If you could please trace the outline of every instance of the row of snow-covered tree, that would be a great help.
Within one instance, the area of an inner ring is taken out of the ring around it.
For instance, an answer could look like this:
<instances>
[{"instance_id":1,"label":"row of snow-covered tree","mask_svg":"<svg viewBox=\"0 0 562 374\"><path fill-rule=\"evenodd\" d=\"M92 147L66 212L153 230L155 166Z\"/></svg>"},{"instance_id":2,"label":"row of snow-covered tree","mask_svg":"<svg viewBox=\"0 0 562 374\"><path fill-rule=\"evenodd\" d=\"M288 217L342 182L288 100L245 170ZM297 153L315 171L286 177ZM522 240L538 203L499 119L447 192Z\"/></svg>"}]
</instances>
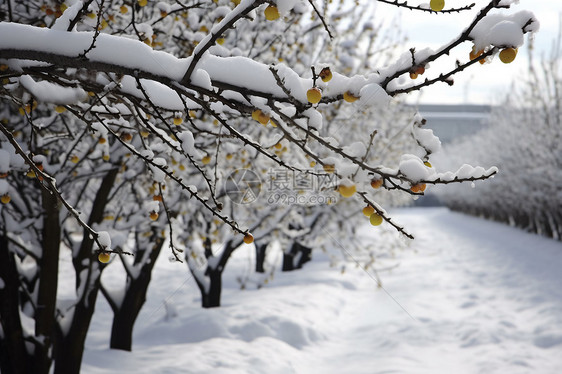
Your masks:
<instances>
[{"instance_id":1,"label":"row of snow-covered tree","mask_svg":"<svg viewBox=\"0 0 562 374\"><path fill-rule=\"evenodd\" d=\"M500 173L487 183L478 183L476 188L472 189L459 186L439 190L438 196L448 205L455 209L473 214L480 215L560 240L562 236L562 194L559 189L562 179L562 68L562 51L559 37L553 44L549 55L538 61L531 59L529 73L513 84L513 88L502 104L494 108L487 128L444 149L446 158L437 164L447 167L464 162L474 162L485 165L493 164L499 166Z\"/></svg>"},{"instance_id":2,"label":"row of snow-covered tree","mask_svg":"<svg viewBox=\"0 0 562 374\"><path fill-rule=\"evenodd\" d=\"M474 17L453 41L436 50L399 50L402 40L394 27L372 22L375 4L313 3L298 1L175 1L13 0L2 4L0 31L0 254L0 371L13 373L64 373L79 373L85 340L98 296L105 296L114 313L110 347L131 350L133 325L144 303L155 260L161 254L186 264L200 289L203 307L220 306L221 276L233 251L243 245L256 245L256 268L263 284L274 269L263 262L269 245L280 245L285 252L284 269L298 267L310 251L341 243L344 256L359 250L366 265L389 247L387 242L365 250L355 239L356 227L366 222L412 236L383 209L422 194L427 185L486 179L497 171L473 167L441 173L431 167L430 157L441 145L420 116L405 110L391 98L434 84L453 84L453 76L479 62L499 54L505 63L523 43L523 35L538 30L538 22L529 11L502 12L514 1L494 0L477 10L473 4L436 11L422 5L391 1L377 1L380 7L394 6L416 11L428 17L443 17L452 12L474 12ZM59 262L62 252L71 253L77 297L65 301L57 294ZM434 71L428 64L446 57L454 49L466 50L466 58L448 71ZM126 275L125 284L104 284L101 274L109 266L120 266ZM244 179L244 170L250 170L259 178ZM256 189L261 191L257 198L245 200Z\"/></svg>"}]
</instances>

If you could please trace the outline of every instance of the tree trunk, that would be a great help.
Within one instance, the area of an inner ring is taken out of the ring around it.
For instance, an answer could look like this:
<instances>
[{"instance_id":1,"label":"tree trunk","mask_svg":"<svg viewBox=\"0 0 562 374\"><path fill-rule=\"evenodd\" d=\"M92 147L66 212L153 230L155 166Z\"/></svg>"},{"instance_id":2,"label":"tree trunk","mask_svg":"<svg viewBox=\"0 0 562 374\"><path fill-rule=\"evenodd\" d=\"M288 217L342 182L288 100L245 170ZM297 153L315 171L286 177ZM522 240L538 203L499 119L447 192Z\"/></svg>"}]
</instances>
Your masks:
<instances>
[{"instance_id":1,"label":"tree trunk","mask_svg":"<svg viewBox=\"0 0 562 374\"><path fill-rule=\"evenodd\" d=\"M207 308L220 307L221 294L222 288L222 272L217 270L211 270L207 268L206 274L209 285L208 290L199 280L197 276L194 277L201 293L202 307Z\"/></svg>"},{"instance_id":2,"label":"tree trunk","mask_svg":"<svg viewBox=\"0 0 562 374\"><path fill-rule=\"evenodd\" d=\"M48 191L42 189L42 203L44 212L42 236L41 240L42 248L42 253L39 262L39 284L37 296L37 309L35 315L35 336L42 338L42 344L36 344L34 348L33 361L32 359L33 372L38 373L48 373L52 362L51 350L54 338L56 321L55 314L57 293L59 256L61 239L61 230L59 218L59 210L57 198Z\"/></svg>"},{"instance_id":3,"label":"tree trunk","mask_svg":"<svg viewBox=\"0 0 562 374\"><path fill-rule=\"evenodd\" d=\"M134 279L129 278L125 295L119 308L115 308L110 341L110 348L128 351L132 351L132 337L134 325L140 311L146 300L146 295L148 287L150 283L152 271L162 247L164 240L160 239L153 246L146 249L150 251L150 259L142 268L138 277ZM138 258L142 257L142 254L137 254Z\"/></svg>"},{"instance_id":4,"label":"tree trunk","mask_svg":"<svg viewBox=\"0 0 562 374\"><path fill-rule=\"evenodd\" d=\"M202 308L209 308L218 307L220 306L222 287L222 272L215 270L208 273L209 281L210 286L208 292L202 294Z\"/></svg>"},{"instance_id":5,"label":"tree trunk","mask_svg":"<svg viewBox=\"0 0 562 374\"><path fill-rule=\"evenodd\" d=\"M8 240L4 233L0 233L0 255L2 258L0 261L0 279L2 279L3 287L0 287L0 321L2 333L0 335L0 372L8 374L23 374L32 373L29 368L30 358L26 350L24 340L19 311L19 278L16 266L14 255L8 251Z\"/></svg>"},{"instance_id":6,"label":"tree trunk","mask_svg":"<svg viewBox=\"0 0 562 374\"><path fill-rule=\"evenodd\" d=\"M297 242L294 242L291 247L289 252L283 254L283 258L282 271L291 271L302 268L303 265L311 259L311 255L312 249L308 247L304 246Z\"/></svg>"},{"instance_id":7,"label":"tree trunk","mask_svg":"<svg viewBox=\"0 0 562 374\"><path fill-rule=\"evenodd\" d=\"M255 271L258 273L263 273L265 272L264 265L268 243L261 243L259 244L255 243L256 254L256 258Z\"/></svg>"},{"instance_id":8,"label":"tree trunk","mask_svg":"<svg viewBox=\"0 0 562 374\"><path fill-rule=\"evenodd\" d=\"M95 287L89 290L85 298L76 305L70 328L64 336L59 329L58 340L55 349L55 367L54 374L79 374L85 343L86 337L93 314L95 309L95 305L99 289L99 275Z\"/></svg>"},{"instance_id":9,"label":"tree trunk","mask_svg":"<svg viewBox=\"0 0 562 374\"><path fill-rule=\"evenodd\" d=\"M102 270L93 253L94 240L89 235L88 231L84 229L84 235L77 254L73 258L73 264L76 274L76 290L82 292L74 308L72 319L68 331L62 331L58 328L54 354L55 360L55 367L54 374L79 374L86 337L95 308L96 299L100 289L100 279ZM88 222L90 226L103 220L104 210L108 202L108 198L119 169L111 169L104 177L96 194ZM86 272L86 277L82 280L83 272Z\"/></svg>"}]
</instances>

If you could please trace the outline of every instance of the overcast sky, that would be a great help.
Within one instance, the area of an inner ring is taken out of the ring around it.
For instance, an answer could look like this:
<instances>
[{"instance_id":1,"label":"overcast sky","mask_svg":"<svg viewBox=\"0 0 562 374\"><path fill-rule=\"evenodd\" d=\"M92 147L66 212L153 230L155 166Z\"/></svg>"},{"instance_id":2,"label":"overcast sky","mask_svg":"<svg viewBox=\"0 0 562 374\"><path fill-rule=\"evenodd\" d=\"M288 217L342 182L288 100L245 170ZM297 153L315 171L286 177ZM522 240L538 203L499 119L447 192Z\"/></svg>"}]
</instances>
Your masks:
<instances>
[{"instance_id":1,"label":"overcast sky","mask_svg":"<svg viewBox=\"0 0 562 374\"><path fill-rule=\"evenodd\" d=\"M513 63L508 65L504 64L496 57L492 63L484 65L475 65L456 76L454 87L449 87L444 84L438 84L424 89L419 102L428 103L469 103L480 104L497 103L509 90L511 81L526 74L527 58L527 51L525 47L520 49L517 58ZM403 27L409 39L408 46L437 48L453 40L473 19L480 8L489 3L489 0L446 0L446 7L466 5L475 2L476 6L474 11L451 15L447 14L427 14L400 8L399 12ZM562 0L520 0L518 4L512 6L510 12L525 9L533 11L541 24L541 29L534 39L538 56L549 52L552 41L558 33L559 25L559 18L562 13ZM434 62L426 74L431 77L431 71L442 71L455 62L452 58L448 61ZM463 49L459 58L465 61L471 48L471 43L465 43L458 49ZM379 15L384 12L395 11L394 7L379 3ZM418 101L418 96L410 94L408 101Z\"/></svg>"}]
</instances>

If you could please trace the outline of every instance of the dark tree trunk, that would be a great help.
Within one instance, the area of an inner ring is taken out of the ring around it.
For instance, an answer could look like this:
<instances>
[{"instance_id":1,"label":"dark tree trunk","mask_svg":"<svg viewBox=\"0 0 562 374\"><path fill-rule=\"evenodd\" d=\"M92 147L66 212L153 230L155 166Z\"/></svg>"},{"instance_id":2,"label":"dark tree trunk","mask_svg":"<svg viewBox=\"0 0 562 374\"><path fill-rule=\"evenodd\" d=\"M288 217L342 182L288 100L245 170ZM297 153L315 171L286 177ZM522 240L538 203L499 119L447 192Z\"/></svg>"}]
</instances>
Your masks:
<instances>
[{"instance_id":1,"label":"dark tree trunk","mask_svg":"<svg viewBox=\"0 0 562 374\"><path fill-rule=\"evenodd\" d=\"M265 272L264 265L268 243L255 243L256 254L256 258L255 271L258 273L263 273Z\"/></svg>"},{"instance_id":2,"label":"dark tree trunk","mask_svg":"<svg viewBox=\"0 0 562 374\"><path fill-rule=\"evenodd\" d=\"M218 307L220 306L222 286L222 271L215 270L208 272L209 287L208 292L202 290L202 308L208 308Z\"/></svg>"},{"instance_id":3,"label":"dark tree trunk","mask_svg":"<svg viewBox=\"0 0 562 374\"><path fill-rule=\"evenodd\" d=\"M16 266L14 255L8 252L8 240L4 233L0 233L0 255L2 259L0 261L0 279L2 279L3 287L0 287L0 321L3 334L0 338L0 372L10 374L26 374L31 372L28 366L30 359L25 347L23 332L21 325L19 310L19 278Z\"/></svg>"},{"instance_id":4,"label":"dark tree trunk","mask_svg":"<svg viewBox=\"0 0 562 374\"><path fill-rule=\"evenodd\" d=\"M298 242L294 242L291 247L289 252L283 254L283 258L282 271L291 271L302 268L306 262L310 261L312 249L309 247L304 246Z\"/></svg>"},{"instance_id":5,"label":"dark tree trunk","mask_svg":"<svg viewBox=\"0 0 562 374\"><path fill-rule=\"evenodd\" d=\"M54 374L79 374L80 370L86 337L93 314L95 309L95 305L99 289L99 276L96 285L90 289L84 299L75 306L74 315L68 332L64 335L59 331L57 344L55 348L55 367Z\"/></svg>"},{"instance_id":6,"label":"dark tree trunk","mask_svg":"<svg viewBox=\"0 0 562 374\"><path fill-rule=\"evenodd\" d=\"M100 289L100 278L102 269L97 261L93 250L94 240L89 236L89 232L84 229L84 235L80 246L77 255L73 257L73 263L76 274L76 290L82 290L83 294L77 296L80 298L75 305L71 323L68 331L57 331L57 339L54 352L55 362L54 374L79 374L86 337L94 311L98 293ZM103 220L104 211L108 201L108 197L110 193L119 169L111 169L104 177L96 194L88 222L90 226ZM83 272L86 272L86 277L82 280Z\"/></svg>"},{"instance_id":7,"label":"dark tree trunk","mask_svg":"<svg viewBox=\"0 0 562 374\"><path fill-rule=\"evenodd\" d=\"M57 198L48 191L42 189L42 201L44 213L42 236L42 253L39 262L39 284L37 296L37 309L35 315L35 336L41 336L43 344L36 344L34 348L34 356L32 362L33 372L38 373L48 373L50 367L52 363L52 356L50 352L54 339L56 319L55 315L58 279L58 268L61 237L61 229L59 219L59 211Z\"/></svg>"},{"instance_id":8,"label":"dark tree trunk","mask_svg":"<svg viewBox=\"0 0 562 374\"><path fill-rule=\"evenodd\" d=\"M128 351L132 351L132 337L134 325L137 317L146 300L146 294L151 279L151 275L154 265L165 240L160 239L151 247L145 249L150 251L150 259L143 267L140 272L138 277L134 279L129 278L125 295L119 308L115 307L110 342L110 348ZM142 254L137 254L137 258L143 257Z\"/></svg>"}]
</instances>

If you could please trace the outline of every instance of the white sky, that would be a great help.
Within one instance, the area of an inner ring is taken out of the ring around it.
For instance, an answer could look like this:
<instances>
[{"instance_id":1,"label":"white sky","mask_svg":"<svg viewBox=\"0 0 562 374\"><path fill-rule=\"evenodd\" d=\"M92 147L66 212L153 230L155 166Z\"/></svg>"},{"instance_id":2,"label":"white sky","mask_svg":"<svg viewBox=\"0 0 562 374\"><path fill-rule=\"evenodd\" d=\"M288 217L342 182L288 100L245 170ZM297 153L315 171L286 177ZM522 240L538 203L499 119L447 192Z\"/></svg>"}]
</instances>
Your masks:
<instances>
[{"instance_id":1,"label":"white sky","mask_svg":"<svg viewBox=\"0 0 562 374\"><path fill-rule=\"evenodd\" d=\"M454 87L450 87L443 83L425 88L421 94L410 94L408 100L413 102L418 101L425 103L463 103L484 104L497 103L508 92L512 81L526 72L527 60L527 50L525 46L520 48L518 56L514 62L508 65L504 64L496 57L492 63L483 65L475 65L461 73L456 75ZM427 47L436 48L449 42L467 27L481 7L489 3L489 0L446 0L446 7L459 7L475 2L475 11L465 12L458 14L428 14L403 9L399 10L403 28L409 39L408 47L414 46L419 49ZM534 40L537 51L536 57L549 52L552 41L558 33L559 25L559 18L562 14L562 0L520 0L518 4L512 6L509 12L526 9L533 11L542 25ZM433 62L431 68L427 70L425 76L430 76L440 71L444 71L447 66L453 66L455 59ZM465 62L472 46L469 41L457 48L463 51L458 58ZM396 12L392 6L379 3L379 14L389 11ZM419 2L411 0L411 4Z\"/></svg>"}]
</instances>

